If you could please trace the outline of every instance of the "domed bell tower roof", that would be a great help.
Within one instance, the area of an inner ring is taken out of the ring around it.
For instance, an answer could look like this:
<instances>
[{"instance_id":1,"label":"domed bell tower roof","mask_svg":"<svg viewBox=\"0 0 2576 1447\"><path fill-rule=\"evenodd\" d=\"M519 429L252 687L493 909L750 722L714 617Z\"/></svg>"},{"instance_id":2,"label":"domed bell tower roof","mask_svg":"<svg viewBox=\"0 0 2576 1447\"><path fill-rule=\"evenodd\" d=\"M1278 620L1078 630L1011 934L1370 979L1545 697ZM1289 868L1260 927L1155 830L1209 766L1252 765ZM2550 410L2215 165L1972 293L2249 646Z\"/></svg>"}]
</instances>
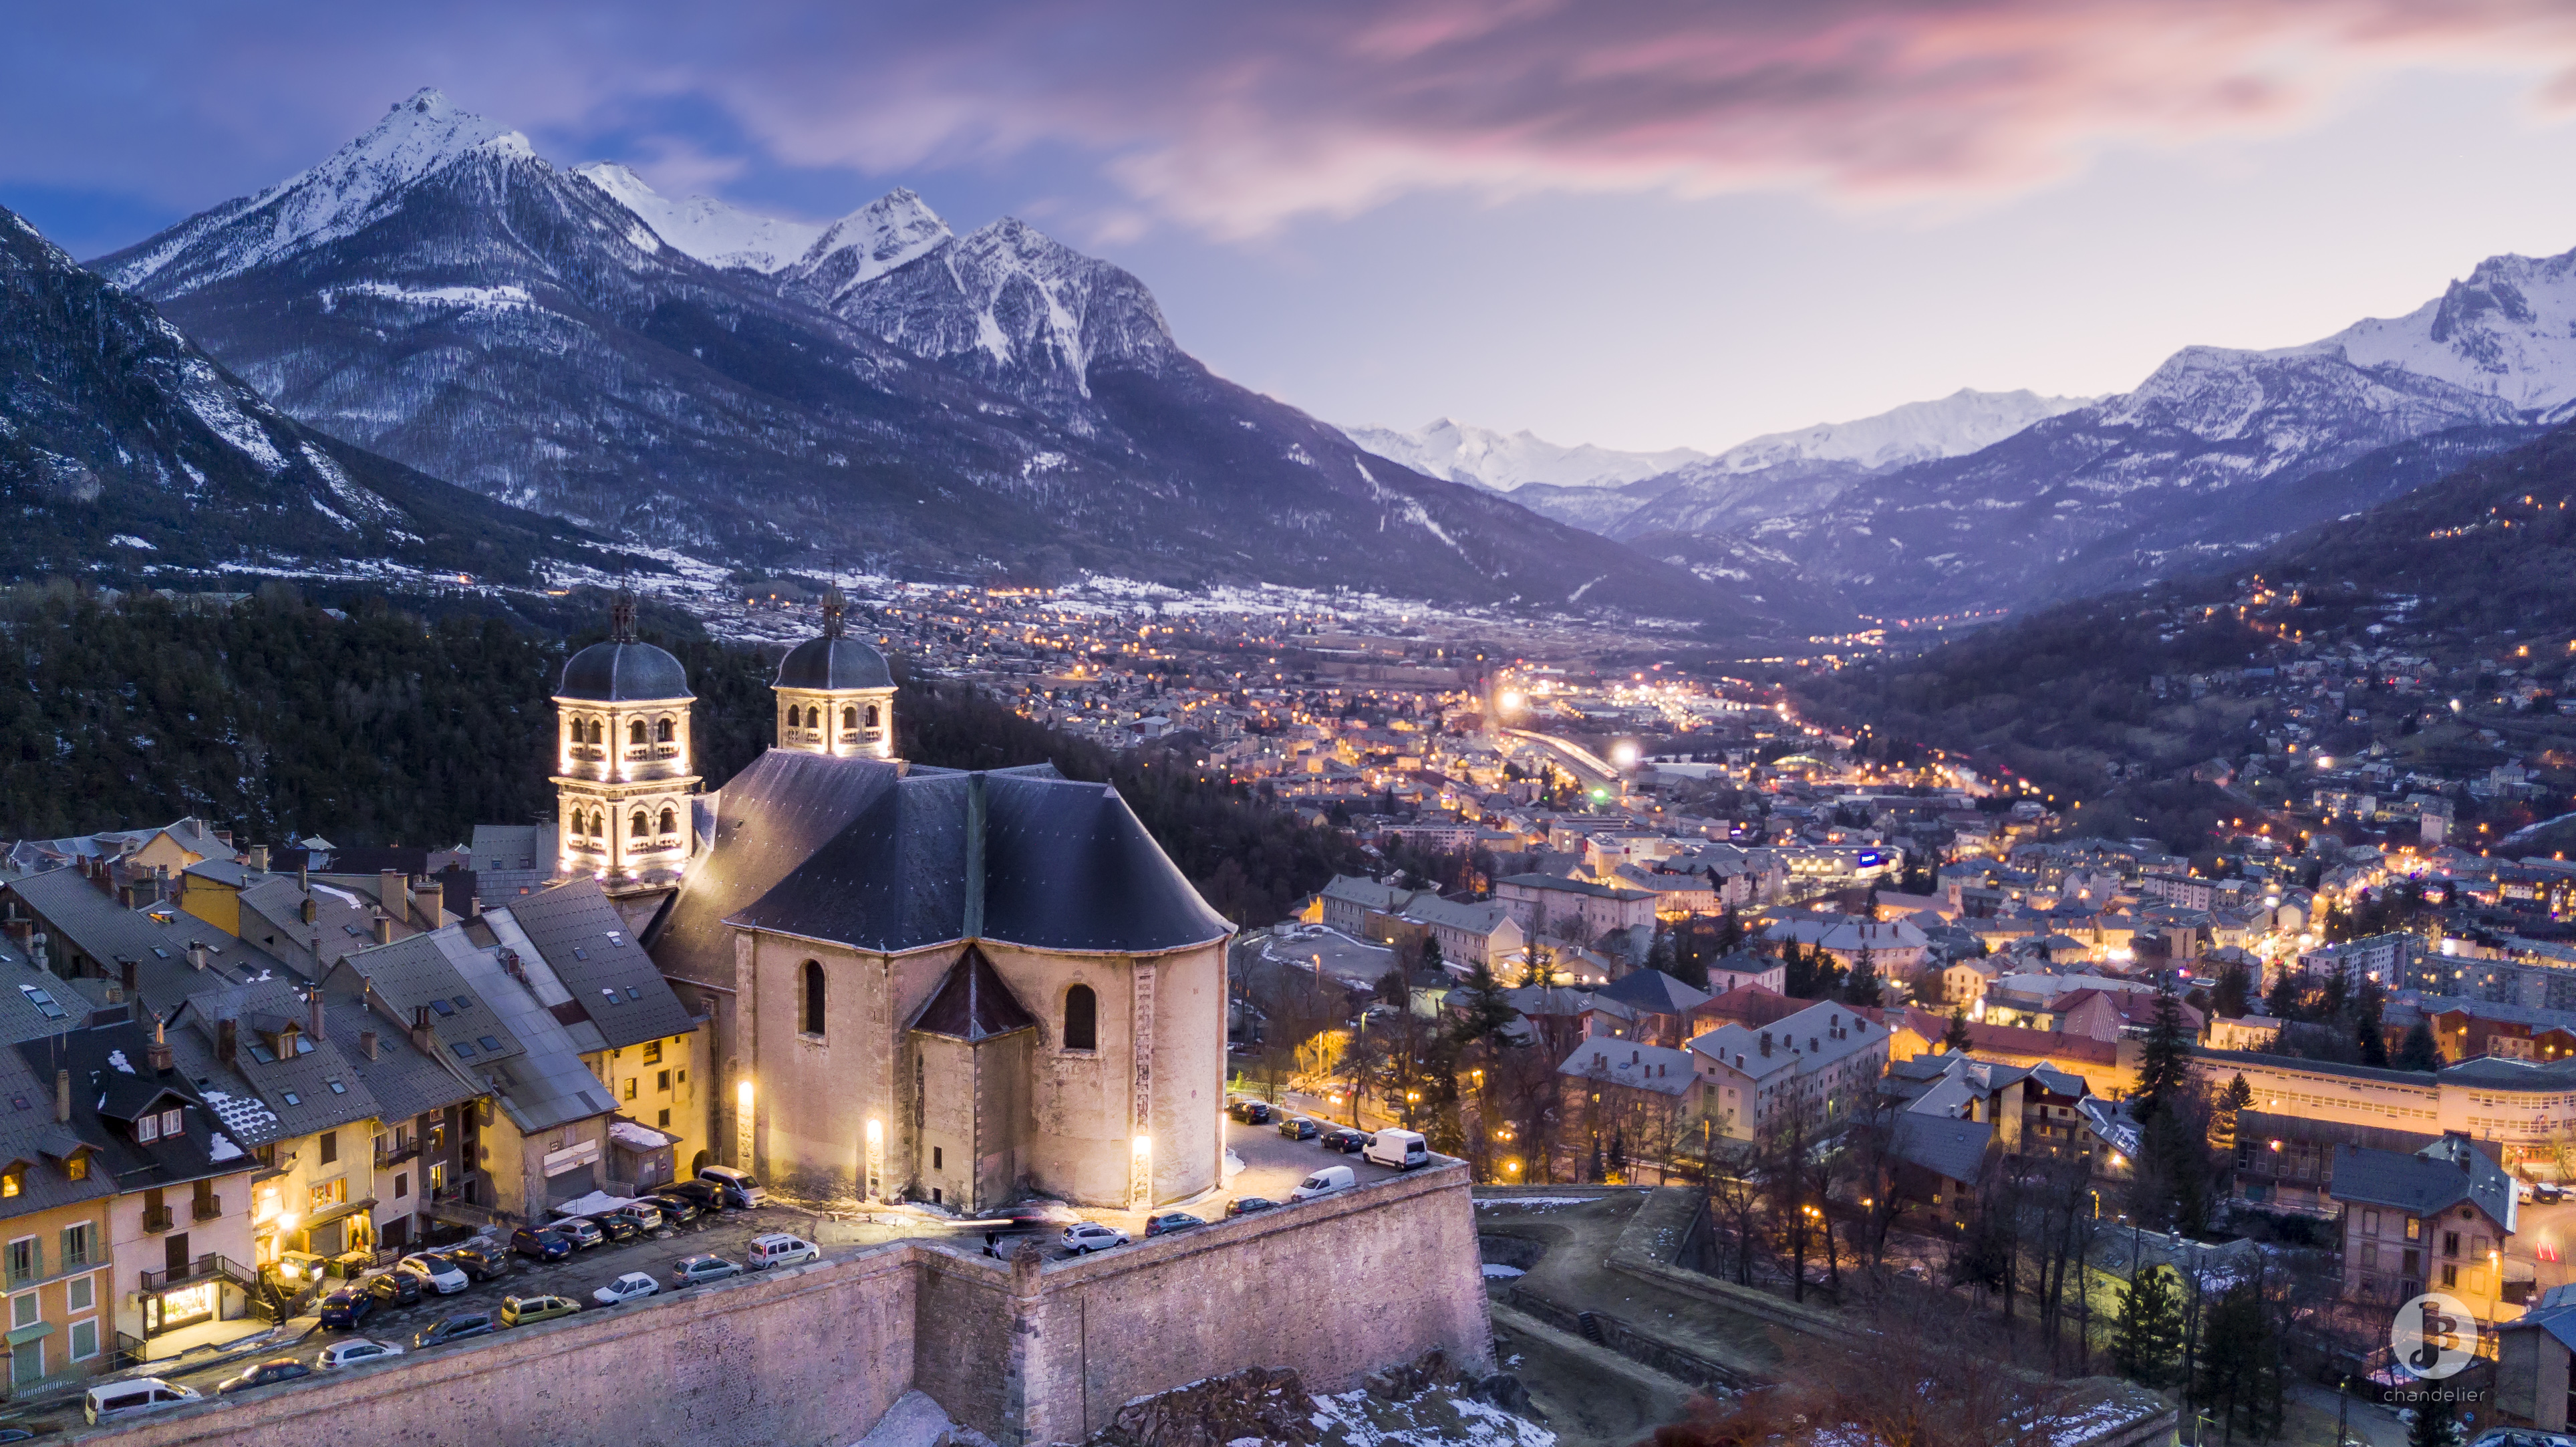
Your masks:
<instances>
[{"instance_id":1,"label":"domed bell tower roof","mask_svg":"<svg viewBox=\"0 0 2576 1447\"><path fill-rule=\"evenodd\" d=\"M823 602L824 634L799 645L784 657L773 684L774 688L831 692L849 690L891 689L894 685L886 659L876 649L860 640L845 636L845 598L837 586L828 591Z\"/></svg>"},{"instance_id":2,"label":"domed bell tower roof","mask_svg":"<svg viewBox=\"0 0 2576 1447\"><path fill-rule=\"evenodd\" d=\"M604 703L691 699L685 668L674 656L659 647L635 640L635 598L622 590L611 605L611 640L582 649L566 662L555 696L561 698Z\"/></svg>"}]
</instances>

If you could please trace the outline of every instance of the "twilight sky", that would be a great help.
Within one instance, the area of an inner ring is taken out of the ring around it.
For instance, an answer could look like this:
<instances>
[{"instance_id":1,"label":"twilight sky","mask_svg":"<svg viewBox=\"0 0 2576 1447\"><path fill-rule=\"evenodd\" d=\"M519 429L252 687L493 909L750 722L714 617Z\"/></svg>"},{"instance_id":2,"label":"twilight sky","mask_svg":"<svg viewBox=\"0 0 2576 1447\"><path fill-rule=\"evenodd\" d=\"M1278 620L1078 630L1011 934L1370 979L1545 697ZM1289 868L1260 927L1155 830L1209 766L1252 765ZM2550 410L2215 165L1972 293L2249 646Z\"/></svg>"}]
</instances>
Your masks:
<instances>
[{"instance_id":1,"label":"twilight sky","mask_svg":"<svg viewBox=\"0 0 2576 1447\"><path fill-rule=\"evenodd\" d=\"M738 0L730 5L467 0L419 7L103 1L11 11L0 73L0 199L83 257L309 166L422 84L519 128L555 163L622 159L670 196L705 192L772 213L826 220L897 184L912 186L961 231L1011 212L1136 271L1156 290L1183 344L1220 371L1334 421L1417 425L1440 413L1570 443L1707 447L1975 386L2083 394L2128 388L2180 344L2283 346L2416 306L2489 254L2576 248L2576 7L2547 0L1325 0L1263 5L1146 0Z\"/></svg>"}]
</instances>

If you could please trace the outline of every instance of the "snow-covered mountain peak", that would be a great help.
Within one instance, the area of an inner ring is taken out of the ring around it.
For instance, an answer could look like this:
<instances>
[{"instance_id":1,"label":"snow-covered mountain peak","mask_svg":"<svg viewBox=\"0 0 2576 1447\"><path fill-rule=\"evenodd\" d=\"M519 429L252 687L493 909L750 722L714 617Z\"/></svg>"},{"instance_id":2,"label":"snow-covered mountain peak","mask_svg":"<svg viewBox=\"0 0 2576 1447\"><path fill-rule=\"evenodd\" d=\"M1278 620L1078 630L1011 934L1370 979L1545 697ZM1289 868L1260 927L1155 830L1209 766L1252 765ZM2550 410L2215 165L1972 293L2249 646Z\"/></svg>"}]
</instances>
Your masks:
<instances>
[{"instance_id":1,"label":"snow-covered mountain peak","mask_svg":"<svg viewBox=\"0 0 2576 1447\"><path fill-rule=\"evenodd\" d=\"M915 192L899 187L857 209L822 229L795 263L792 274L828 306L850 291L915 259L951 239L951 229Z\"/></svg>"},{"instance_id":2,"label":"snow-covered mountain peak","mask_svg":"<svg viewBox=\"0 0 2576 1447\"><path fill-rule=\"evenodd\" d=\"M768 275L797 263L825 230L815 225L759 215L703 194L676 202L660 195L629 167L613 162L590 162L574 168L573 173L591 182L636 215L664 241L684 253L719 268L744 268Z\"/></svg>"},{"instance_id":3,"label":"snow-covered mountain peak","mask_svg":"<svg viewBox=\"0 0 2576 1447\"><path fill-rule=\"evenodd\" d=\"M382 120L314 167L250 197L225 204L168 234L160 245L125 259L110 272L110 281L131 291L173 263L185 263L187 275L164 292L177 294L352 234L380 215L401 192L465 158L479 154L507 160L533 160L534 151L521 133L457 107L441 91L425 88L393 106ZM189 255L197 243L220 230L227 233L211 254Z\"/></svg>"},{"instance_id":4,"label":"snow-covered mountain peak","mask_svg":"<svg viewBox=\"0 0 2576 1447\"><path fill-rule=\"evenodd\" d=\"M2092 398L2038 395L2026 389L1995 393L1964 388L1944 398L1902 405L1872 416L1755 437L1726 450L1715 459L1715 470L1732 473L1752 472L1791 462L1844 462L1872 470L1975 452L2047 418L2087 405Z\"/></svg>"},{"instance_id":5,"label":"snow-covered mountain peak","mask_svg":"<svg viewBox=\"0 0 2576 1447\"><path fill-rule=\"evenodd\" d=\"M1551 443L1526 430L1508 434L1442 417L1410 432L1371 424L1340 429L1362 448L1431 476L1507 492L1532 483L1571 487L1614 487L1706 460L1708 455L1686 447L1654 452L1620 451L1587 444L1568 446Z\"/></svg>"},{"instance_id":6,"label":"snow-covered mountain peak","mask_svg":"<svg viewBox=\"0 0 2576 1447\"><path fill-rule=\"evenodd\" d=\"M2452 282L2443 295L2398 318L2369 318L2318 342L2273 354L2290 355L2339 351L2357 365L2372 368L2393 366L2500 398L2520 410L2555 420L2550 414L2576 400L2576 251L2545 259L2503 254L2481 261L2466 278Z\"/></svg>"}]
</instances>

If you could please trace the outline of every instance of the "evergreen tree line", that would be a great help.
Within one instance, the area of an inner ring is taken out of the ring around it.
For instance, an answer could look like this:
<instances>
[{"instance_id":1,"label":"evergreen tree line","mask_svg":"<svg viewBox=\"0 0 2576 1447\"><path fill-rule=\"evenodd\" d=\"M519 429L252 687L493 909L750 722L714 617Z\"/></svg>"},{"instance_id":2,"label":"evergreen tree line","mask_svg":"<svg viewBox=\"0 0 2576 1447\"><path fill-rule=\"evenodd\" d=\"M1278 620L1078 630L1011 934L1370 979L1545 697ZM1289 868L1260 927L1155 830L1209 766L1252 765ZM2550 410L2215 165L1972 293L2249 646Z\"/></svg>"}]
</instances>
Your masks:
<instances>
[{"instance_id":1,"label":"evergreen tree line","mask_svg":"<svg viewBox=\"0 0 2576 1447\"><path fill-rule=\"evenodd\" d=\"M595 626L562 639L499 617L423 617L375 596L350 599L337 617L278 584L235 606L194 607L139 594L108 604L63 587L20 588L0 597L0 829L10 837L51 837L200 816L248 841L278 842L318 834L339 844L443 845L467 841L474 825L552 818L555 717L551 698L567 653L606 636ZM984 769L1050 761L1067 776L1113 784L1216 909L1241 923L1265 923L1364 857L1340 835L1302 826L1289 809L1151 751L1123 755L1053 731L970 689L903 677L896 703L899 749L921 765ZM698 771L714 788L774 742L773 662L756 651L716 643L679 618L643 636L673 652L689 672Z\"/></svg>"}]
</instances>

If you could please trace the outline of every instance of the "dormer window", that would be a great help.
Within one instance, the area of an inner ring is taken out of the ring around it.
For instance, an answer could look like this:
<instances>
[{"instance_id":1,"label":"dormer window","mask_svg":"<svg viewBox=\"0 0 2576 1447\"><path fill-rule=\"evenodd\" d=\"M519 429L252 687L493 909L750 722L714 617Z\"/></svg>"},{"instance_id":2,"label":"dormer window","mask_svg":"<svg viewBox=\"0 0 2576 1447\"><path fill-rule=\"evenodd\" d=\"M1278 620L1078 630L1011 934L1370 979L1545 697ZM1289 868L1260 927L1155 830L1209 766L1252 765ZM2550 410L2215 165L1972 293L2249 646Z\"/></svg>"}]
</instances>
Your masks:
<instances>
[{"instance_id":1,"label":"dormer window","mask_svg":"<svg viewBox=\"0 0 2576 1447\"><path fill-rule=\"evenodd\" d=\"M75 1182L86 1180L89 1174L89 1158L86 1150L78 1150L64 1160L64 1169L67 1179Z\"/></svg>"},{"instance_id":2,"label":"dormer window","mask_svg":"<svg viewBox=\"0 0 2576 1447\"><path fill-rule=\"evenodd\" d=\"M14 1198L22 1194L24 1179L24 1167L20 1165L13 1165L0 1172L0 1198Z\"/></svg>"},{"instance_id":3,"label":"dormer window","mask_svg":"<svg viewBox=\"0 0 2576 1447\"><path fill-rule=\"evenodd\" d=\"M161 1132L164 1137L173 1138L181 1136L184 1130L181 1109L174 1108L161 1112L160 1117Z\"/></svg>"},{"instance_id":4,"label":"dormer window","mask_svg":"<svg viewBox=\"0 0 2576 1447\"><path fill-rule=\"evenodd\" d=\"M147 1144L157 1141L160 1136L160 1121L158 1116L153 1114L145 1114L134 1121L134 1133L138 1143Z\"/></svg>"}]
</instances>

